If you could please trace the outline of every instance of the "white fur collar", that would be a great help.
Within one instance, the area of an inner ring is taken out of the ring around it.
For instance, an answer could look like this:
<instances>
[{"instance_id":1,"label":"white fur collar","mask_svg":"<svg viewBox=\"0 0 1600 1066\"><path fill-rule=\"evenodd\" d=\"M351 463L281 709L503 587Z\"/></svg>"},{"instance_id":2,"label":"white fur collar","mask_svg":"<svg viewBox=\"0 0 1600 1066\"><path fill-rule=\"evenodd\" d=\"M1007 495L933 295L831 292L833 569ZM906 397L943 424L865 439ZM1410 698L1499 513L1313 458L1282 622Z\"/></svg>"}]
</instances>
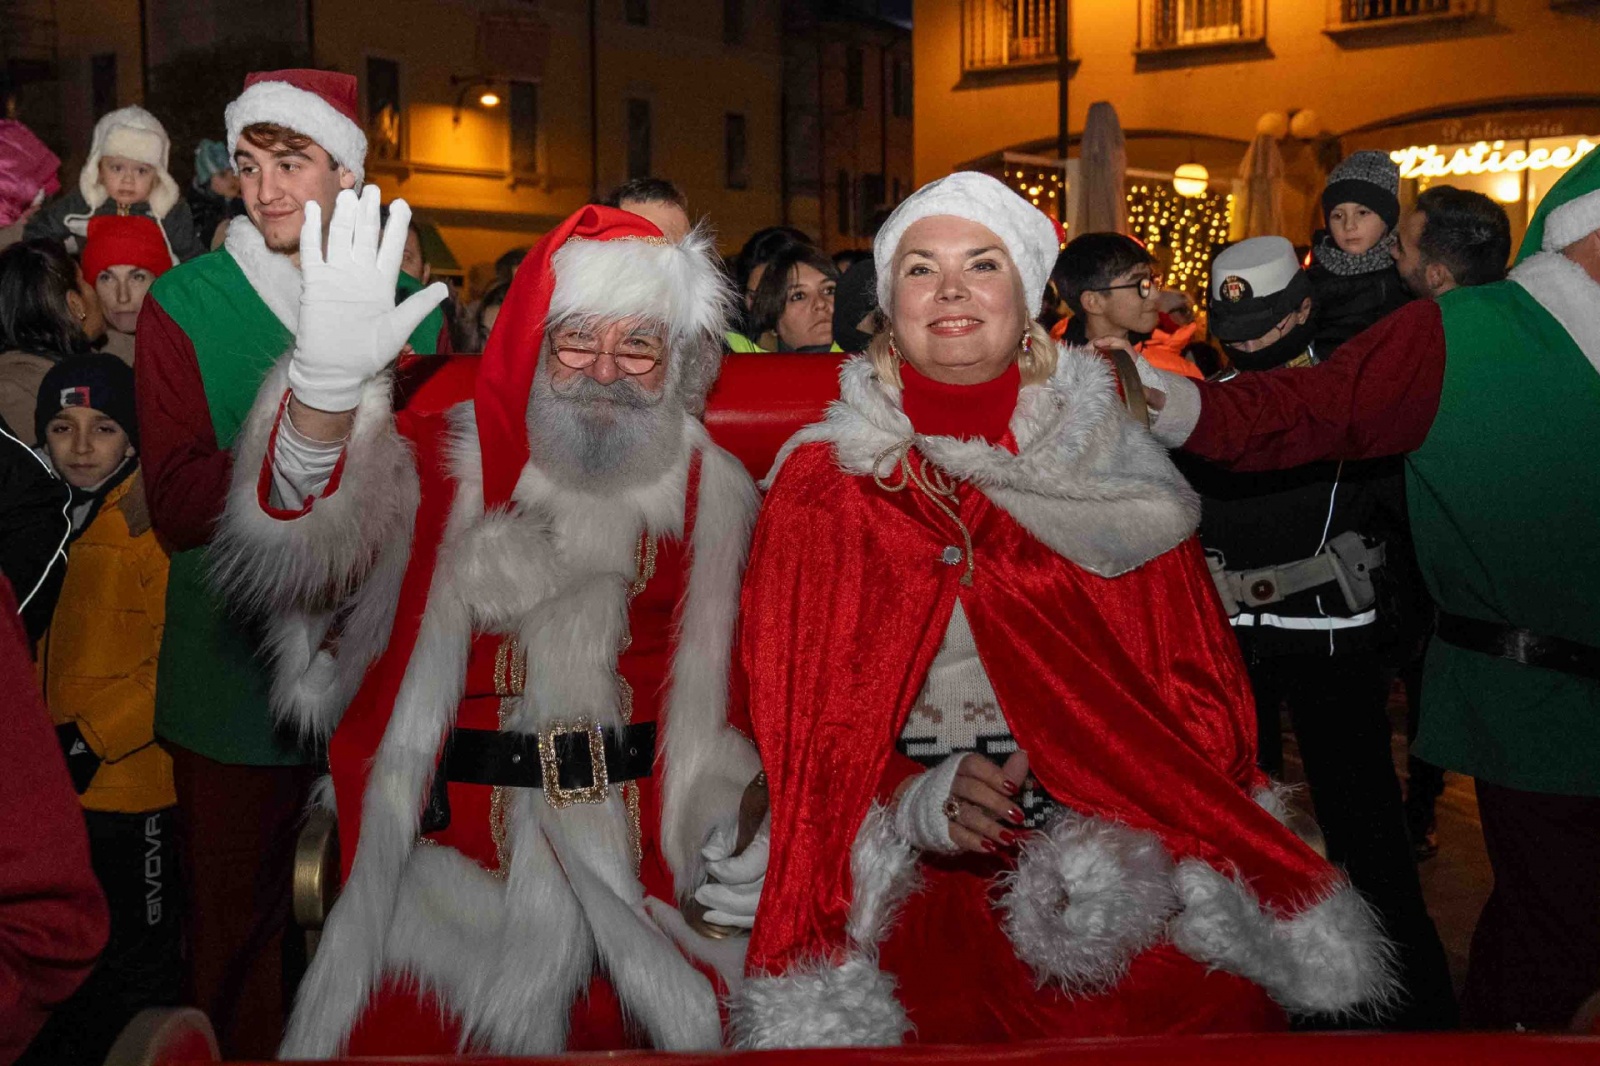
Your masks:
<instances>
[{"instance_id":1,"label":"white fur collar","mask_svg":"<svg viewBox=\"0 0 1600 1066\"><path fill-rule=\"evenodd\" d=\"M885 452L910 439L927 458L955 477L969 481L1055 552L1099 576L1119 576L1176 546L1194 533L1200 516L1199 498L1172 465L1163 447L1124 413L1108 367L1094 354L1062 348L1056 373L1047 383L1022 388L1010 425L1019 447L1018 455L977 440L917 436L901 408L899 390L880 382L866 357L851 357L841 369L841 399L830 406L824 421L803 429L783 447L765 484L770 484L788 455L802 443L830 443L841 469L859 476L892 473L875 467Z\"/></svg>"},{"instance_id":2,"label":"white fur collar","mask_svg":"<svg viewBox=\"0 0 1600 1066\"><path fill-rule=\"evenodd\" d=\"M1541 252L1528 258L1511 271L1509 277L1520 285L1563 327L1596 370L1600 370L1600 285L1580 266L1559 252Z\"/></svg>"},{"instance_id":3,"label":"white fur collar","mask_svg":"<svg viewBox=\"0 0 1600 1066\"><path fill-rule=\"evenodd\" d=\"M271 251L258 230L247 216L241 215L231 220L225 240L225 247L238 264L253 288L279 321L293 334L297 330L303 276L288 255Z\"/></svg>"}]
</instances>

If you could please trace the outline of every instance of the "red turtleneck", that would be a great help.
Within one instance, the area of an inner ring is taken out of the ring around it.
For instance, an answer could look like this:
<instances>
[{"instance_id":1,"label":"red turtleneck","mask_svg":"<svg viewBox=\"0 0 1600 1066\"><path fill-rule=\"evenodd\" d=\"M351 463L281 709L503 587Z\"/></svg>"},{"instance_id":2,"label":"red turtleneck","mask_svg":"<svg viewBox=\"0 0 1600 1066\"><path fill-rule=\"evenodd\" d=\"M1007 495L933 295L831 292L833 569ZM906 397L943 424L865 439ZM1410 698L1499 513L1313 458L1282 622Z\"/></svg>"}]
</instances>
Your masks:
<instances>
[{"instance_id":1,"label":"red turtleneck","mask_svg":"<svg viewBox=\"0 0 1600 1066\"><path fill-rule=\"evenodd\" d=\"M916 432L925 436L950 436L960 438L980 438L991 444L1001 444L1009 433L1009 423L1016 406L1020 385L1020 371L1015 361L998 377L990 381L972 385L949 384L935 381L917 372L905 361L900 366L903 409Z\"/></svg>"}]
</instances>

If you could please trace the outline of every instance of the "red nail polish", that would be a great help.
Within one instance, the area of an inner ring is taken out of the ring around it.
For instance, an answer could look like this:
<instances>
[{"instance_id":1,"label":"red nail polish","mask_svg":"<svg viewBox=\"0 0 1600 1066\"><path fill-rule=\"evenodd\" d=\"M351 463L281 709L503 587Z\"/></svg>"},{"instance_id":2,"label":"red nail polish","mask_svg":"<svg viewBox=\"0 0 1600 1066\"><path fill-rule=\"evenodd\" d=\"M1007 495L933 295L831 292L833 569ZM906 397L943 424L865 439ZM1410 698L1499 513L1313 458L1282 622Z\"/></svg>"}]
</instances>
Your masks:
<instances>
[{"instance_id":1,"label":"red nail polish","mask_svg":"<svg viewBox=\"0 0 1600 1066\"><path fill-rule=\"evenodd\" d=\"M1024 822L1024 814L1018 809L1013 806L1007 813L1010 820L1015 824L1021 826Z\"/></svg>"},{"instance_id":2,"label":"red nail polish","mask_svg":"<svg viewBox=\"0 0 1600 1066\"><path fill-rule=\"evenodd\" d=\"M1007 795L1016 795L1018 791L1018 786L1013 782L1006 780L1004 783L1004 790Z\"/></svg>"},{"instance_id":3,"label":"red nail polish","mask_svg":"<svg viewBox=\"0 0 1600 1066\"><path fill-rule=\"evenodd\" d=\"M987 853L991 854L995 854L997 849L991 841L987 840L983 840L981 843L982 850Z\"/></svg>"},{"instance_id":4,"label":"red nail polish","mask_svg":"<svg viewBox=\"0 0 1600 1066\"><path fill-rule=\"evenodd\" d=\"M1004 846L1009 847L1014 846L1016 839L1016 835L1008 830L1003 830L998 834L1001 842Z\"/></svg>"}]
</instances>

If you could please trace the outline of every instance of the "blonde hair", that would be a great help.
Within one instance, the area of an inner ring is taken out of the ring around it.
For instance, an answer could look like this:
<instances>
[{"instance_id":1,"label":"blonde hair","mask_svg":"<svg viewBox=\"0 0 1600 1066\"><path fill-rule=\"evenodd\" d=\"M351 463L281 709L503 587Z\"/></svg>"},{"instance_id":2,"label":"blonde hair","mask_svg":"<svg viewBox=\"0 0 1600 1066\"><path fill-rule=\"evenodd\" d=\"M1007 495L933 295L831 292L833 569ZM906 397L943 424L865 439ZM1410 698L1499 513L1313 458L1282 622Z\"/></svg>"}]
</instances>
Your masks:
<instances>
[{"instance_id":1,"label":"blonde hair","mask_svg":"<svg viewBox=\"0 0 1600 1066\"><path fill-rule=\"evenodd\" d=\"M1046 329L1035 321L1029 320L1027 334L1030 340L1030 350L1023 351L1019 342L1016 358L1020 371L1022 385L1041 384L1054 375L1058 360L1058 348ZM865 350L880 380L897 388L901 387L898 358L891 352L892 326L886 325L875 333Z\"/></svg>"}]
</instances>

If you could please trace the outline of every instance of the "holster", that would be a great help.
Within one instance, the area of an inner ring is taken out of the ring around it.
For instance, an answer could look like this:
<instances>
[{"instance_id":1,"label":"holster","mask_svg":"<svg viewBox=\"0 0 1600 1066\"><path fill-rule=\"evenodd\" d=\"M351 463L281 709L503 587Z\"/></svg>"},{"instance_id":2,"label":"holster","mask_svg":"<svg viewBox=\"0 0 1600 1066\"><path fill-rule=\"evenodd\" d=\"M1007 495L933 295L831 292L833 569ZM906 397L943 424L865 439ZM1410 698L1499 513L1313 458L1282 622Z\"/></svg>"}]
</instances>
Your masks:
<instances>
[{"instance_id":1,"label":"holster","mask_svg":"<svg viewBox=\"0 0 1600 1066\"><path fill-rule=\"evenodd\" d=\"M1370 546L1356 531L1347 531L1328 540L1323 550L1311 557L1271 567L1238 571L1226 569L1225 560L1217 554L1207 553L1208 568L1230 618L1244 610L1255 611L1296 594L1332 584L1339 589L1346 609L1353 614L1367 610L1377 601L1372 573L1385 563L1386 549L1382 541Z\"/></svg>"}]
</instances>

